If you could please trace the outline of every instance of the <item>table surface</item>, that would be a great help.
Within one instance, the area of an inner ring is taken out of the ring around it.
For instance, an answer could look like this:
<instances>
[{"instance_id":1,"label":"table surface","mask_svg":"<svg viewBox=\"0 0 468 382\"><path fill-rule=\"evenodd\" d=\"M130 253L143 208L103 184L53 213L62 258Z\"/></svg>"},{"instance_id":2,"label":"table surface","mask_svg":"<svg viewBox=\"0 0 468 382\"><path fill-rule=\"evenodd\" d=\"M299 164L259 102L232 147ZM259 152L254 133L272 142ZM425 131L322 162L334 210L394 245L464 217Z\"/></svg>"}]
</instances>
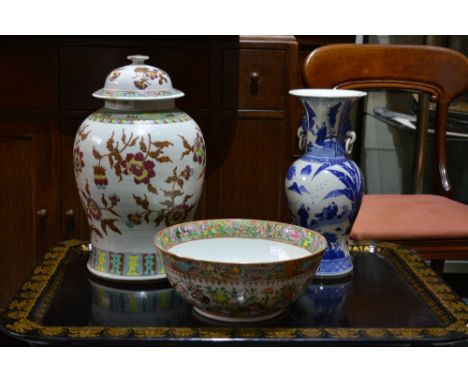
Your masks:
<instances>
[{"instance_id":1,"label":"table surface","mask_svg":"<svg viewBox=\"0 0 468 382\"><path fill-rule=\"evenodd\" d=\"M468 307L412 250L388 243L377 244L360 242L352 245L354 268L353 274L345 279L330 281L316 280L280 317L253 324L226 324L200 317L165 281L149 284L121 284L106 282L95 278L87 271L86 264L89 254L89 246L77 241L69 241L51 250L24 285L2 316L1 327L7 334L30 344L104 344L108 345L207 344L221 345L248 344L266 345L359 344L468 344Z\"/></svg>"}]
</instances>

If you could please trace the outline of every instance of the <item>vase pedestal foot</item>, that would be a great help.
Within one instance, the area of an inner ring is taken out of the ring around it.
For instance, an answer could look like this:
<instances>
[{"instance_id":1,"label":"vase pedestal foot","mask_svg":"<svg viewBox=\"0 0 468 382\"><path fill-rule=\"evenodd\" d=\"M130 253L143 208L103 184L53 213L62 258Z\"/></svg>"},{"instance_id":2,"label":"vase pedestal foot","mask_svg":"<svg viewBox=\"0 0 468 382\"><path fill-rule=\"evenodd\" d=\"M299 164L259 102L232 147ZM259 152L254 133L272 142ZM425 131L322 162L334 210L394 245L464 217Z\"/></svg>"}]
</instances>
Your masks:
<instances>
[{"instance_id":1,"label":"vase pedestal foot","mask_svg":"<svg viewBox=\"0 0 468 382\"><path fill-rule=\"evenodd\" d=\"M161 259L156 253L120 253L112 252L93 247L91 251L87 266L88 270L96 277L110 281L121 282L150 282L167 278L164 269Z\"/></svg>"},{"instance_id":2,"label":"vase pedestal foot","mask_svg":"<svg viewBox=\"0 0 468 382\"><path fill-rule=\"evenodd\" d=\"M342 278L347 276L352 273L353 269L353 265L352 260L350 256L345 257L340 259L322 259L320 264L315 275L316 278L322 278L333 279Z\"/></svg>"}]
</instances>

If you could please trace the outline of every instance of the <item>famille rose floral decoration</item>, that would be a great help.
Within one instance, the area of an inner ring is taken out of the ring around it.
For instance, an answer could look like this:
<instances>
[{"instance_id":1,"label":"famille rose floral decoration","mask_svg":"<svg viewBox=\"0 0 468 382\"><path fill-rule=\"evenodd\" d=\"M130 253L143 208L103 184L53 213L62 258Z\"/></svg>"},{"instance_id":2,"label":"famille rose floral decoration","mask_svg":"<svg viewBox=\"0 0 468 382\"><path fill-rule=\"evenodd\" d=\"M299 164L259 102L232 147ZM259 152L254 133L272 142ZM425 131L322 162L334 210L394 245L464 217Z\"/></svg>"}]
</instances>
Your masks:
<instances>
[{"instance_id":1,"label":"famille rose floral decoration","mask_svg":"<svg viewBox=\"0 0 468 382\"><path fill-rule=\"evenodd\" d=\"M94 96L105 100L105 106L88 117L81 125L76 136L73 150L74 170L79 192L88 219L93 249L87 266L93 274L106 279L130 281L151 280L165 277L164 267L154 248L153 241L154 233L165 227L192 219L198 203L203 185L206 162L206 149L202 132L194 120L185 113L175 108L175 99L184 96L182 92L173 88L170 77L163 70L144 64L147 56L129 56L131 64L114 70L108 75L104 88L95 92Z\"/></svg>"},{"instance_id":2,"label":"famille rose floral decoration","mask_svg":"<svg viewBox=\"0 0 468 382\"><path fill-rule=\"evenodd\" d=\"M203 317L229 322L253 322L272 318L282 313L285 308L296 300L312 281L326 245L326 240L316 232L297 226L277 222L242 219L217 219L184 223L166 228L158 232L155 237L155 245L162 257L169 281L174 289L186 300L193 305L196 312ZM185 253L180 253L181 247L185 248Z\"/></svg>"}]
</instances>

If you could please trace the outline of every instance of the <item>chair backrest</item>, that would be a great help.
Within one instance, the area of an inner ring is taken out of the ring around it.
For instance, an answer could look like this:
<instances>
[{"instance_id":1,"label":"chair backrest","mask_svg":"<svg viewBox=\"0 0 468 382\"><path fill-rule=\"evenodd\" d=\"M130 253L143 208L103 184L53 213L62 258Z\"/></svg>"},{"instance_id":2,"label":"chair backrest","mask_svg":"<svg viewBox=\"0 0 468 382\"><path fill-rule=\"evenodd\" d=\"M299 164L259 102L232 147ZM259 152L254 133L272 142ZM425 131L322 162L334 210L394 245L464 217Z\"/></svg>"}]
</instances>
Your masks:
<instances>
[{"instance_id":1,"label":"chair backrest","mask_svg":"<svg viewBox=\"0 0 468 382\"><path fill-rule=\"evenodd\" d=\"M384 45L336 44L317 48L306 58L303 69L304 80L307 86L311 88L372 89L391 89L412 90L430 94L431 100L437 104L436 118L435 161L436 187L439 194L450 195L451 187L448 177L445 140L448 109L450 103L455 97L468 91L468 59L462 54L451 49L429 46L399 45Z\"/></svg>"}]
</instances>

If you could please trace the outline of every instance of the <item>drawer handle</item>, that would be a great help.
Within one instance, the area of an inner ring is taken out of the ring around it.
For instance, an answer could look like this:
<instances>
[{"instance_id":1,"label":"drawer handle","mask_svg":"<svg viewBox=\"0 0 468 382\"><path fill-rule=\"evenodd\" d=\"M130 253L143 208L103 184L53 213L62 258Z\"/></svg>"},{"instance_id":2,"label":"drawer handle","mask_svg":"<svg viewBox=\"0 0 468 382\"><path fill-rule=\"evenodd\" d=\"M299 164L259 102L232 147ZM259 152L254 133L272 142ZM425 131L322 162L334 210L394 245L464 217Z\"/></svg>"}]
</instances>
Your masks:
<instances>
[{"instance_id":1,"label":"drawer handle","mask_svg":"<svg viewBox=\"0 0 468 382\"><path fill-rule=\"evenodd\" d=\"M42 209L38 211L37 214L39 217L43 218L47 216L47 211L46 209Z\"/></svg>"},{"instance_id":2,"label":"drawer handle","mask_svg":"<svg viewBox=\"0 0 468 382\"><path fill-rule=\"evenodd\" d=\"M70 218L74 217L75 215L75 213L74 209L68 209L65 213L66 216Z\"/></svg>"},{"instance_id":3,"label":"drawer handle","mask_svg":"<svg viewBox=\"0 0 468 382\"><path fill-rule=\"evenodd\" d=\"M252 72L250 75L250 90L251 94L257 94L258 92L258 82L260 78L260 75L256 72Z\"/></svg>"},{"instance_id":4,"label":"drawer handle","mask_svg":"<svg viewBox=\"0 0 468 382\"><path fill-rule=\"evenodd\" d=\"M256 72L252 72L250 75L250 79L251 81L257 83L260 77L260 75Z\"/></svg>"}]
</instances>

